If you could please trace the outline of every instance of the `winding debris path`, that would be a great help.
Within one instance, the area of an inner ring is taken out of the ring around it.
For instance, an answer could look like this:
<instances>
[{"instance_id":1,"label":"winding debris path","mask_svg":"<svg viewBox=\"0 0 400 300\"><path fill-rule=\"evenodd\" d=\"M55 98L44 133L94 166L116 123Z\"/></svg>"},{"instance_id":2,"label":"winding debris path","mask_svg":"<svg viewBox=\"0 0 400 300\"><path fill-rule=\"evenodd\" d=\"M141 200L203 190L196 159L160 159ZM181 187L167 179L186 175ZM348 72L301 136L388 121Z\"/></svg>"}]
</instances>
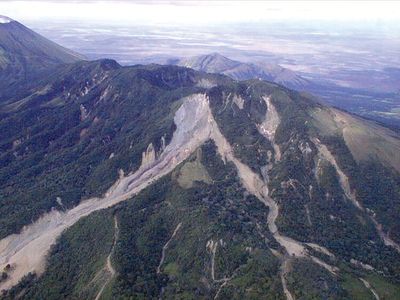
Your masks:
<instances>
[{"instance_id":1,"label":"winding debris path","mask_svg":"<svg viewBox=\"0 0 400 300\"><path fill-rule=\"evenodd\" d=\"M116 272L112 264L111 258L114 253L116 243L118 239L119 234L119 230L117 217L115 214L114 219L114 233L113 244L109 254L106 260L106 264L105 267L107 271L110 275L106 281L102 286L100 290L96 296L95 300L99 300L105 288L112 280L115 276Z\"/></svg>"}]
</instances>

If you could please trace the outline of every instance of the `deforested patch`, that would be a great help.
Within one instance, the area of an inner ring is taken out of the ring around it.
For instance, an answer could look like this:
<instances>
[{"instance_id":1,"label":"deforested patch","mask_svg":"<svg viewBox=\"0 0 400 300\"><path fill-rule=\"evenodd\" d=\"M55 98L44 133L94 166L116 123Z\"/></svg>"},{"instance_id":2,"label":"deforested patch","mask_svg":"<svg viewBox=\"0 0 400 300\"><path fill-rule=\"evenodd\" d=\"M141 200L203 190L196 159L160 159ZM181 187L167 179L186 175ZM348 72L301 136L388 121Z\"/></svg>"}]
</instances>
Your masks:
<instances>
[{"instance_id":1,"label":"deforested patch","mask_svg":"<svg viewBox=\"0 0 400 300\"><path fill-rule=\"evenodd\" d=\"M199 80L196 85L197 87L209 89L209 88L213 88L213 87L217 86L217 84L211 80L204 78L203 78Z\"/></svg>"},{"instance_id":2,"label":"deforested patch","mask_svg":"<svg viewBox=\"0 0 400 300\"><path fill-rule=\"evenodd\" d=\"M243 98L240 95L234 94L232 98L233 103L234 103L240 108L238 109L243 109L244 107L244 102L245 102Z\"/></svg>"},{"instance_id":3,"label":"deforested patch","mask_svg":"<svg viewBox=\"0 0 400 300\"><path fill-rule=\"evenodd\" d=\"M304 205L307 221L308 225L311 226L312 226L312 224L310 212L309 208L307 204Z\"/></svg>"},{"instance_id":4,"label":"deforested patch","mask_svg":"<svg viewBox=\"0 0 400 300\"><path fill-rule=\"evenodd\" d=\"M84 121L89 115L89 114L86 108L83 104L80 104L80 121Z\"/></svg>"},{"instance_id":5,"label":"deforested patch","mask_svg":"<svg viewBox=\"0 0 400 300\"><path fill-rule=\"evenodd\" d=\"M116 214L114 217L114 231L113 244L109 254L107 257L105 266L104 267L100 272L99 274L103 274L103 283L99 291L96 296L95 300L99 300L102 295L107 285L109 285L113 278L115 277L116 273L111 260L115 250L115 246L118 239L119 233L118 220Z\"/></svg>"},{"instance_id":6,"label":"deforested patch","mask_svg":"<svg viewBox=\"0 0 400 300\"><path fill-rule=\"evenodd\" d=\"M158 275L159 274L161 273L161 269L164 263L165 259L166 252L172 240L173 240L180 229L182 225L180 222L174 230L170 238L163 247L162 249L162 253L160 261L156 271Z\"/></svg>"},{"instance_id":7,"label":"deforested patch","mask_svg":"<svg viewBox=\"0 0 400 300\"><path fill-rule=\"evenodd\" d=\"M370 290L370 291L373 295L376 300L380 300L380 298L376 291L373 289L368 281L362 278L358 278L362 281L366 288Z\"/></svg>"},{"instance_id":8,"label":"deforested patch","mask_svg":"<svg viewBox=\"0 0 400 300\"><path fill-rule=\"evenodd\" d=\"M280 123L280 118L278 112L274 106L271 102L271 96L263 96L263 100L264 100L267 106L267 112L264 121L260 124L257 125L258 131L270 141L273 146L275 154L275 161L279 161L281 157L281 152L279 146L275 142L275 133Z\"/></svg>"},{"instance_id":9,"label":"deforested patch","mask_svg":"<svg viewBox=\"0 0 400 300\"><path fill-rule=\"evenodd\" d=\"M306 245L317 251L322 253L332 258L333 258L336 256L326 248L322 246L312 243L306 243Z\"/></svg>"},{"instance_id":10,"label":"deforested patch","mask_svg":"<svg viewBox=\"0 0 400 300\"><path fill-rule=\"evenodd\" d=\"M375 268L370 265L362 262L361 262L352 258L351 260L350 258L350 263L356 266L364 269L368 271L373 271L374 269Z\"/></svg>"},{"instance_id":11,"label":"deforested patch","mask_svg":"<svg viewBox=\"0 0 400 300\"><path fill-rule=\"evenodd\" d=\"M194 161L189 161L184 164L180 170L178 175L177 180L180 186L185 189L193 187L193 186L196 181L203 182L207 184L211 184L212 180L208 172L204 166L201 162L202 152L200 147L196 153Z\"/></svg>"},{"instance_id":12,"label":"deforested patch","mask_svg":"<svg viewBox=\"0 0 400 300\"><path fill-rule=\"evenodd\" d=\"M377 124L333 108L317 108L310 113L314 125L322 136L329 136L342 135L344 140L352 155L357 162L365 161L378 160L385 165L391 167L400 172L400 139L396 137L394 132Z\"/></svg>"},{"instance_id":13,"label":"deforested patch","mask_svg":"<svg viewBox=\"0 0 400 300\"><path fill-rule=\"evenodd\" d=\"M156 158L155 148L154 147L152 143L150 143L147 148L142 154L142 160L140 169L141 168L146 168L150 166L155 162Z\"/></svg>"},{"instance_id":14,"label":"deforested patch","mask_svg":"<svg viewBox=\"0 0 400 300\"><path fill-rule=\"evenodd\" d=\"M344 139L353 156L358 162L363 161L375 160L377 157L385 166L390 166L400 172L400 139L396 138L394 133L388 129L371 122L367 122L367 121L355 116L351 116L337 109L332 109L336 123L341 125Z\"/></svg>"},{"instance_id":15,"label":"deforested patch","mask_svg":"<svg viewBox=\"0 0 400 300\"><path fill-rule=\"evenodd\" d=\"M351 188L348 176L344 173L337 163L335 158L325 145L320 142L319 139L314 139L313 141L319 152L319 159L323 159L329 162L335 169L339 178L339 181L343 191L348 199L351 200L354 205L361 210L362 210L362 206L361 205L358 201L356 197L355 191L351 189ZM318 177L319 179L319 175L317 172Z\"/></svg>"},{"instance_id":16,"label":"deforested patch","mask_svg":"<svg viewBox=\"0 0 400 300\"><path fill-rule=\"evenodd\" d=\"M284 261L281 267L281 279L283 290L287 300L294 300L294 298L291 292L290 292L288 288L287 277L291 270L291 261L287 259L287 260Z\"/></svg>"}]
</instances>

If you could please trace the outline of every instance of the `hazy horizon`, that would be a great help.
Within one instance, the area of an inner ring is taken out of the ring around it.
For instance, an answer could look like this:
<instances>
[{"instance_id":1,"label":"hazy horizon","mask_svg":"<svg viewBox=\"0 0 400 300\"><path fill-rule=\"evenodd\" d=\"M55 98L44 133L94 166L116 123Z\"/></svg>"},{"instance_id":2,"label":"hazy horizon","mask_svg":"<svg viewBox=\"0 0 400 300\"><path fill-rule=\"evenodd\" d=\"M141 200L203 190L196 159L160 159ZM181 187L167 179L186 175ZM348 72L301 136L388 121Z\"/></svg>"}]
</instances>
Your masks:
<instances>
[{"instance_id":1,"label":"hazy horizon","mask_svg":"<svg viewBox=\"0 0 400 300\"><path fill-rule=\"evenodd\" d=\"M318 1L165 1L34 1L0 1L0 15L6 15L20 22L53 41L84 55L89 59L111 58L123 65L146 64L153 63L168 64L175 60L217 52L229 58L248 63L279 65L315 83L329 84L340 88L360 89L350 95L339 95L347 109L353 109L353 102L363 111L371 111L371 104L380 105L372 110L398 111L399 83L398 70L400 66L400 16L400 3L387 1ZM365 95L359 95L360 91L371 93L368 97L376 98L375 92L389 94L380 97L382 101L365 101ZM339 101L337 95L329 98Z\"/></svg>"},{"instance_id":2,"label":"hazy horizon","mask_svg":"<svg viewBox=\"0 0 400 300\"><path fill-rule=\"evenodd\" d=\"M395 24L400 20L400 3L391 1L272 1L142 1L81 1L65 0L61 1L25 0L0 1L0 14L26 22L34 21L63 20L91 22L99 21L111 24L140 24L144 25L159 24L188 24L192 26L210 24L253 23L277 22L282 21L292 23L313 21L355 23L359 22L363 24L369 23L376 25L380 23Z\"/></svg>"}]
</instances>

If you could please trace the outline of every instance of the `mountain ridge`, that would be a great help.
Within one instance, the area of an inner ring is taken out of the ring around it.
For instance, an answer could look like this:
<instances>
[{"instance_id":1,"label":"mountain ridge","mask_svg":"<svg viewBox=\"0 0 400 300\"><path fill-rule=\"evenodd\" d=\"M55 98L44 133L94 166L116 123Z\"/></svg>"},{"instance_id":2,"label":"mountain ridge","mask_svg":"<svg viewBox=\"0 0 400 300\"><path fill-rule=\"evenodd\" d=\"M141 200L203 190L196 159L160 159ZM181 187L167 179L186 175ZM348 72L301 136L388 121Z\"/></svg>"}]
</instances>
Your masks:
<instances>
[{"instance_id":1,"label":"mountain ridge","mask_svg":"<svg viewBox=\"0 0 400 300\"><path fill-rule=\"evenodd\" d=\"M305 90L311 83L294 72L278 65L263 63L245 63L233 60L216 52L209 54L196 56L184 59L172 60L171 62L178 65L192 68L199 71L223 74L237 80L245 80L257 78L264 80L270 81L298 90Z\"/></svg>"},{"instance_id":2,"label":"mountain ridge","mask_svg":"<svg viewBox=\"0 0 400 300\"><path fill-rule=\"evenodd\" d=\"M322 104L312 97L271 82L258 79L239 81L225 75L213 74L173 65L140 65L124 67L111 59L52 65L50 73L44 73L0 104L0 259L2 299L188 298L207 299L248 298L295 299L299 298L354 299L395 298L400 292L400 210L399 135L378 125ZM219 64L235 68L234 63L216 54L200 64L205 68L216 59Z\"/></svg>"},{"instance_id":3,"label":"mountain ridge","mask_svg":"<svg viewBox=\"0 0 400 300\"><path fill-rule=\"evenodd\" d=\"M348 211L353 206L368 220L368 215L358 202L358 195L353 193L352 181L355 177L340 164L343 154L339 154L329 139L336 138L316 123L315 111L325 107L311 99L303 97L298 93L282 88L275 84L257 80L239 83L223 76L201 73L182 67L152 65L148 66L122 67L109 59L95 62L79 62L60 74L60 80L67 79L64 84L53 83L63 89L48 88L47 93L33 97L30 105L18 107L12 114L33 109L47 111L47 103L52 103L55 96L65 103L51 106L53 111L62 110L69 106L75 107L75 123L98 124L99 120L111 120L104 113L118 119L124 116L102 109L96 113L99 107L117 107L115 103L126 103L124 110L139 103L124 100L134 86L139 90L148 83L147 94L143 94L143 104L150 105L148 112L155 113L154 108L157 103L148 102L155 90L162 88L162 94L173 93L175 99L169 105L174 108L173 123L157 133L157 138L144 143L138 142L136 167L129 169L116 167L103 196L87 199L68 206L67 196L59 196L66 210L51 210L34 224L27 227L18 235L9 236L0 241L0 245L7 245L2 254L13 267L8 281L1 284L2 288L9 288L23 278L16 275L35 271L38 275L43 274L43 265L51 246L66 228L58 226L73 226L82 217L72 218L72 223L63 218L84 208L85 215L91 212L90 205L102 209L127 201L144 188L149 189L164 176L169 176L192 155L211 137L222 160L233 164L238 173L239 182L252 194L268 207L269 230L272 234L271 238L281 245L272 249L286 252L297 260L312 261L330 274L340 272L337 265L316 255L307 244L314 243L326 251L333 251L332 245L311 240L304 242L293 232L292 225L281 222L294 214L288 211L286 194L276 194L277 181L281 189L298 190L305 179L295 171L287 161L293 155L301 158L300 163L313 164L308 157L317 156L316 175L323 176L326 164L331 165L338 176L338 187L349 201ZM81 127L80 132L71 146L89 142L93 137L90 128ZM395 250L397 243L383 230L381 239L376 232L375 242ZM103 154L103 162L111 162L121 156L119 146ZM284 293L293 295L285 274L282 279ZM29 138L12 149L21 155ZM370 219L371 232L375 231L372 220L376 222L376 228L381 228L380 219ZM23 257L38 257L29 263L21 264ZM179 91L176 95L175 89L188 89L186 99ZM43 252L37 252L36 243L40 243ZM283 259L282 268L292 260ZM98 80L91 82L86 79L97 76ZM256 131L250 135L244 134L252 128ZM138 114L138 120L150 116ZM171 133L162 141L167 129ZM52 142L48 151L59 143ZM298 167L306 173L309 167ZM316 129L321 130L316 136L312 132ZM281 168L288 169L279 176ZM162 115L170 115L161 108ZM146 155L152 148L154 155ZM14 253L13 246L19 247L18 251ZM138 84L126 85L133 80ZM109 135L99 134L103 139ZM31 242L32 235L38 237ZM307 121L313 126L308 129ZM115 179L119 169L119 179ZM295 172L289 176L285 172ZM343 256L335 250L335 255ZM365 262L357 256L357 261ZM127 82L117 86L123 80ZM39 256L31 256L36 252ZM204 87L204 81L209 84ZM268 188L263 192L263 186ZM53 206L60 207L54 202ZM210 133L219 128L215 133Z\"/></svg>"},{"instance_id":4,"label":"mountain ridge","mask_svg":"<svg viewBox=\"0 0 400 300\"><path fill-rule=\"evenodd\" d=\"M15 94L15 90L23 85L29 86L30 82L40 77L50 69L56 65L75 62L84 59L83 56L61 46L47 39L26 27L20 23L7 17L7 22L0 23L0 89L0 100L4 100L7 96ZM6 21L6 16L2 18Z\"/></svg>"}]
</instances>

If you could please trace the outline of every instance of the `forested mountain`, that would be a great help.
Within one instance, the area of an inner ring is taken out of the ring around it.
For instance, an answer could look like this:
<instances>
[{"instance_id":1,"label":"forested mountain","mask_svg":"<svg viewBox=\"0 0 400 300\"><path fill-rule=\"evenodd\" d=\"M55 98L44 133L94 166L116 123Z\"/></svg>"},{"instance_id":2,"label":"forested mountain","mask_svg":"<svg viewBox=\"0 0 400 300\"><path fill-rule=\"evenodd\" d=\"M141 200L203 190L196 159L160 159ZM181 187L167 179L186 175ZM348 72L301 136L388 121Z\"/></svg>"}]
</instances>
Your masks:
<instances>
[{"instance_id":1,"label":"forested mountain","mask_svg":"<svg viewBox=\"0 0 400 300\"><path fill-rule=\"evenodd\" d=\"M6 101L9 95L17 94L22 85L29 85L33 79L40 78L43 72L47 71L53 66L60 64L71 63L83 59L82 56L58 45L38 34L16 21L4 16L0 16L0 101Z\"/></svg>"},{"instance_id":2,"label":"forested mountain","mask_svg":"<svg viewBox=\"0 0 400 300\"><path fill-rule=\"evenodd\" d=\"M184 67L153 65L123 67L111 59L55 66L51 74L44 73L28 87L22 86L19 93L0 104L0 267L3 273L0 282L3 299L239 299L398 299L400 294L400 135L374 123L319 103L306 95L263 80L236 81L224 75L208 74Z\"/></svg>"}]
</instances>

